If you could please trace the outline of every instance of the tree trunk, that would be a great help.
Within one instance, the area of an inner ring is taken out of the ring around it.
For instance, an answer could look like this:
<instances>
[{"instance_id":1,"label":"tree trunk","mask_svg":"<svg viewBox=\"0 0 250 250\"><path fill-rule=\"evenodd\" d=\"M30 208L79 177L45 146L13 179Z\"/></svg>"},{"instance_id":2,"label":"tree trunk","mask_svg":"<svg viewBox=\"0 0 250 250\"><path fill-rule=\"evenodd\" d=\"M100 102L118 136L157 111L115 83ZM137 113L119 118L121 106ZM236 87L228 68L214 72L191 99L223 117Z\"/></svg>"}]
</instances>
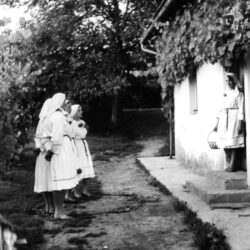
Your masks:
<instances>
[{"instance_id":1,"label":"tree trunk","mask_svg":"<svg viewBox=\"0 0 250 250\"><path fill-rule=\"evenodd\" d=\"M118 125L118 91L115 90L114 92L113 99L112 109L111 124L111 128L116 128Z\"/></svg>"}]
</instances>

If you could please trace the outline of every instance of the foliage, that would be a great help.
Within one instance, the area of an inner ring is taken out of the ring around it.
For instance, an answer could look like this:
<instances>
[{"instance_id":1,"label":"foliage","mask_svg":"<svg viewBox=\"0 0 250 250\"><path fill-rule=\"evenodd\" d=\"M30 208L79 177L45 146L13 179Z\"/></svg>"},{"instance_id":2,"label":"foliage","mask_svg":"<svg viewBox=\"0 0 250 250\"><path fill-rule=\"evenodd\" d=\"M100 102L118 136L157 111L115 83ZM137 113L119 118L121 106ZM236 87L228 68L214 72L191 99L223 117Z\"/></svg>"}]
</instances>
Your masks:
<instances>
[{"instance_id":1,"label":"foliage","mask_svg":"<svg viewBox=\"0 0 250 250\"><path fill-rule=\"evenodd\" d=\"M210 0L206 1L189 1L182 9L178 10L175 16L171 16L167 22L155 24L161 33L161 37L157 41L157 65L159 74L163 89L166 89L167 86L179 83L187 76L191 68L197 67L207 62L215 63L220 61L226 69L230 69L233 65L233 61L239 59L246 52L250 38L250 1L246 0L234 1L229 0L215 1Z\"/></svg>"},{"instance_id":2,"label":"foliage","mask_svg":"<svg viewBox=\"0 0 250 250\"><path fill-rule=\"evenodd\" d=\"M231 248L229 244L228 244L226 240L226 236L224 234L223 229L219 229L214 225L216 224L211 224L207 222L203 223L201 219L197 218L197 214L189 209L188 207L184 212L184 221L194 233L194 242L198 249L203 250L207 250L211 249L218 250L223 250L221 249L230 250Z\"/></svg>"},{"instance_id":3,"label":"foliage","mask_svg":"<svg viewBox=\"0 0 250 250\"><path fill-rule=\"evenodd\" d=\"M14 151L16 142L14 133L14 129L12 125L14 120L15 112L15 105L11 105L11 100L10 89L12 81L12 76L15 74L16 68L12 58L11 59L10 52L11 48L9 45L10 34L7 32L0 35L0 58L1 62L0 69L0 104L1 102L0 109L1 118L0 125L0 138L1 142L0 155L0 161L7 161L10 157L12 152ZM2 25L6 24L8 22L3 22Z\"/></svg>"},{"instance_id":4,"label":"foliage","mask_svg":"<svg viewBox=\"0 0 250 250\"><path fill-rule=\"evenodd\" d=\"M74 101L80 103L88 110L94 100L113 95L124 91L127 86L131 84L131 70L146 68L146 59L140 49L139 42L143 27L149 16L160 1L128 1L118 0L106 1L102 0L82 1L41 1L27 1L34 19L28 21L22 20L21 27L17 32L9 32L5 40L0 40L5 42L4 48L11 48L12 52L7 55L11 63L7 62L7 56L2 64L5 68L5 77L3 86L7 87L9 96L7 106L12 108L13 113L10 117L14 125L19 145L27 142L29 134L28 129L37 122L37 116L43 101L57 91L68 93ZM6 1L0 2L11 6L20 5L20 1ZM8 21L4 19L1 24Z\"/></svg>"},{"instance_id":5,"label":"foliage","mask_svg":"<svg viewBox=\"0 0 250 250\"><path fill-rule=\"evenodd\" d=\"M183 220L184 222L194 234L194 243L196 247L200 250L230 250L231 248L226 239L223 229L218 229L215 224L211 224L207 222L203 222L200 218L197 217L197 213L192 211L188 206L185 201L180 201L174 197L173 204L176 211L183 213ZM168 189L164 186L155 178L150 177L149 184L159 188L161 192L167 195L171 194ZM147 170L141 165L147 174L149 174L148 170Z\"/></svg>"},{"instance_id":6,"label":"foliage","mask_svg":"<svg viewBox=\"0 0 250 250\"><path fill-rule=\"evenodd\" d=\"M0 110L2 118L0 125L0 134L2 145L0 156L1 160L7 160L11 157L13 161L17 156L12 154L15 150L17 154L22 148L22 146L28 141L29 128L33 122L30 112L31 108L36 105L32 105L30 93L27 96L27 88L25 84L28 77L30 78L36 73L30 74L30 64L23 64L16 58L19 53L18 42L22 38L22 34L16 30L16 32L5 29L1 32L0 53L1 62L0 67L0 97L1 105Z\"/></svg>"},{"instance_id":7,"label":"foliage","mask_svg":"<svg viewBox=\"0 0 250 250\"><path fill-rule=\"evenodd\" d=\"M229 244L228 244L226 240L226 236L224 234L223 229L219 229L214 225L216 224L211 224L207 222L202 222L202 220L197 217L197 213L192 211L188 206L186 202L175 199L174 202L175 211L184 213L184 221L194 233L194 243L198 248L199 249L204 250L209 249L220 250L225 249L229 250L231 249Z\"/></svg>"},{"instance_id":8,"label":"foliage","mask_svg":"<svg viewBox=\"0 0 250 250\"><path fill-rule=\"evenodd\" d=\"M142 27L141 23L144 13L139 7L131 1L121 1L115 0L111 1L60 1L60 4L56 1L36 1L39 9L36 15L36 21L25 25L32 31L32 36L21 45L19 59L28 60L33 66L31 70L41 70L41 74L32 83L49 93L59 90L69 91L76 100L81 102L85 102L99 96L106 95L113 95L114 91L118 91L129 84L128 79L128 72L135 67L141 64L142 57L139 45L139 40ZM127 4L126 11L122 12L120 2Z\"/></svg>"}]
</instances>

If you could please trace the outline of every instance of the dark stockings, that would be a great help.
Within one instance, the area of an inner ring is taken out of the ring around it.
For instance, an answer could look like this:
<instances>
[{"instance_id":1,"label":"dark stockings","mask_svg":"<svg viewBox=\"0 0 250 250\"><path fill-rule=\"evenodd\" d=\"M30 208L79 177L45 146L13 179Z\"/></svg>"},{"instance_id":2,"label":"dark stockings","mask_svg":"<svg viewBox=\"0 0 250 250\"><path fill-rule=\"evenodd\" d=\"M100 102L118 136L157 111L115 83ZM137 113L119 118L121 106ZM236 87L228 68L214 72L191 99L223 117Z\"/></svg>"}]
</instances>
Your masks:
<instances>
[{"instance_id":1,"label":"dark stockings","mask_svg":"<svg viewBox=\"0 0 250 250\"><path fill-rule=\"evenodd\" d=\"M236 166L236 160L237 150L236 148L228 149L225 148L224 150L225 154L226 162L226 167L225 171L229 172L233 172L236 171L237 167Z\"/></svg>"}]
</instances>

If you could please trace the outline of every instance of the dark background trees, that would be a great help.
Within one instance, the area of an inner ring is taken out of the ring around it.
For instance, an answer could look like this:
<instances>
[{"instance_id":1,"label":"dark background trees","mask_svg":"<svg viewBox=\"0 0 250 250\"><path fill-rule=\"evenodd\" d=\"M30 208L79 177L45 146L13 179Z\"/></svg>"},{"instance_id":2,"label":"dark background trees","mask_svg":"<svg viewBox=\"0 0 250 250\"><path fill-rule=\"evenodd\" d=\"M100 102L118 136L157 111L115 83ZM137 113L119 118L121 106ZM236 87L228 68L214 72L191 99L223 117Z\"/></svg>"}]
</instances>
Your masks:
<instances>
[{"instance_id":1,"label":"dark background trees","mask_svg":"<svg viewBox=\"0 0 250 250\"><path fill-rule=\"evenodd\" d=\"M19 134L19 140L22 144L27 138L28 129L37 122L37 116L43 101L56 92L66 92L71 99L83 106L85 119L93 126L98 123L110 121L113 127L118 126L119 111L123 107L129 108L136 107L160 106L160 90L156 82L156 78L136 77L132 72L147 69L147 63L154 59L141 51L140 40L143 30L160 1L108 0L69 1L65 0L60 1L34 0L27 2L32 18L28 20L22 19L19 29L8 34L4 49L11 48L8 55L12 62L10 77L5 78L5 82L8 87L8 105L15 107L12 122L15 126L15 132ZM18 8L19 1L1 1ZM1 64L6 68L6 60Z\"/></svg>"}]
</instances>

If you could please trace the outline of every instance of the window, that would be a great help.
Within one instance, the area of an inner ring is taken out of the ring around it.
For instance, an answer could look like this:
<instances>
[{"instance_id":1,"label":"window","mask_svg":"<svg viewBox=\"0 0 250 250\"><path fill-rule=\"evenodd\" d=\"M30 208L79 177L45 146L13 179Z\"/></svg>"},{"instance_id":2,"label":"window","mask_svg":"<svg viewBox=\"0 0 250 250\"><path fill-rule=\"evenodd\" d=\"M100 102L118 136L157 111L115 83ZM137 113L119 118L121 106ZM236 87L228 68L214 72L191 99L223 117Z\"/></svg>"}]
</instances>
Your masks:
<instances>
[{"instance_id":1,"label":"window","mask_svg":"<svg viewBox=\"0 0 250 250\"><path fill-rule=\"evenodd\" d=\"M198 109L198 105L197 88L197 79L196 70L193 70L189 75L189 89L190 105L190 113L193 114L197 113Z\"/></svg>"}]
</instances>

